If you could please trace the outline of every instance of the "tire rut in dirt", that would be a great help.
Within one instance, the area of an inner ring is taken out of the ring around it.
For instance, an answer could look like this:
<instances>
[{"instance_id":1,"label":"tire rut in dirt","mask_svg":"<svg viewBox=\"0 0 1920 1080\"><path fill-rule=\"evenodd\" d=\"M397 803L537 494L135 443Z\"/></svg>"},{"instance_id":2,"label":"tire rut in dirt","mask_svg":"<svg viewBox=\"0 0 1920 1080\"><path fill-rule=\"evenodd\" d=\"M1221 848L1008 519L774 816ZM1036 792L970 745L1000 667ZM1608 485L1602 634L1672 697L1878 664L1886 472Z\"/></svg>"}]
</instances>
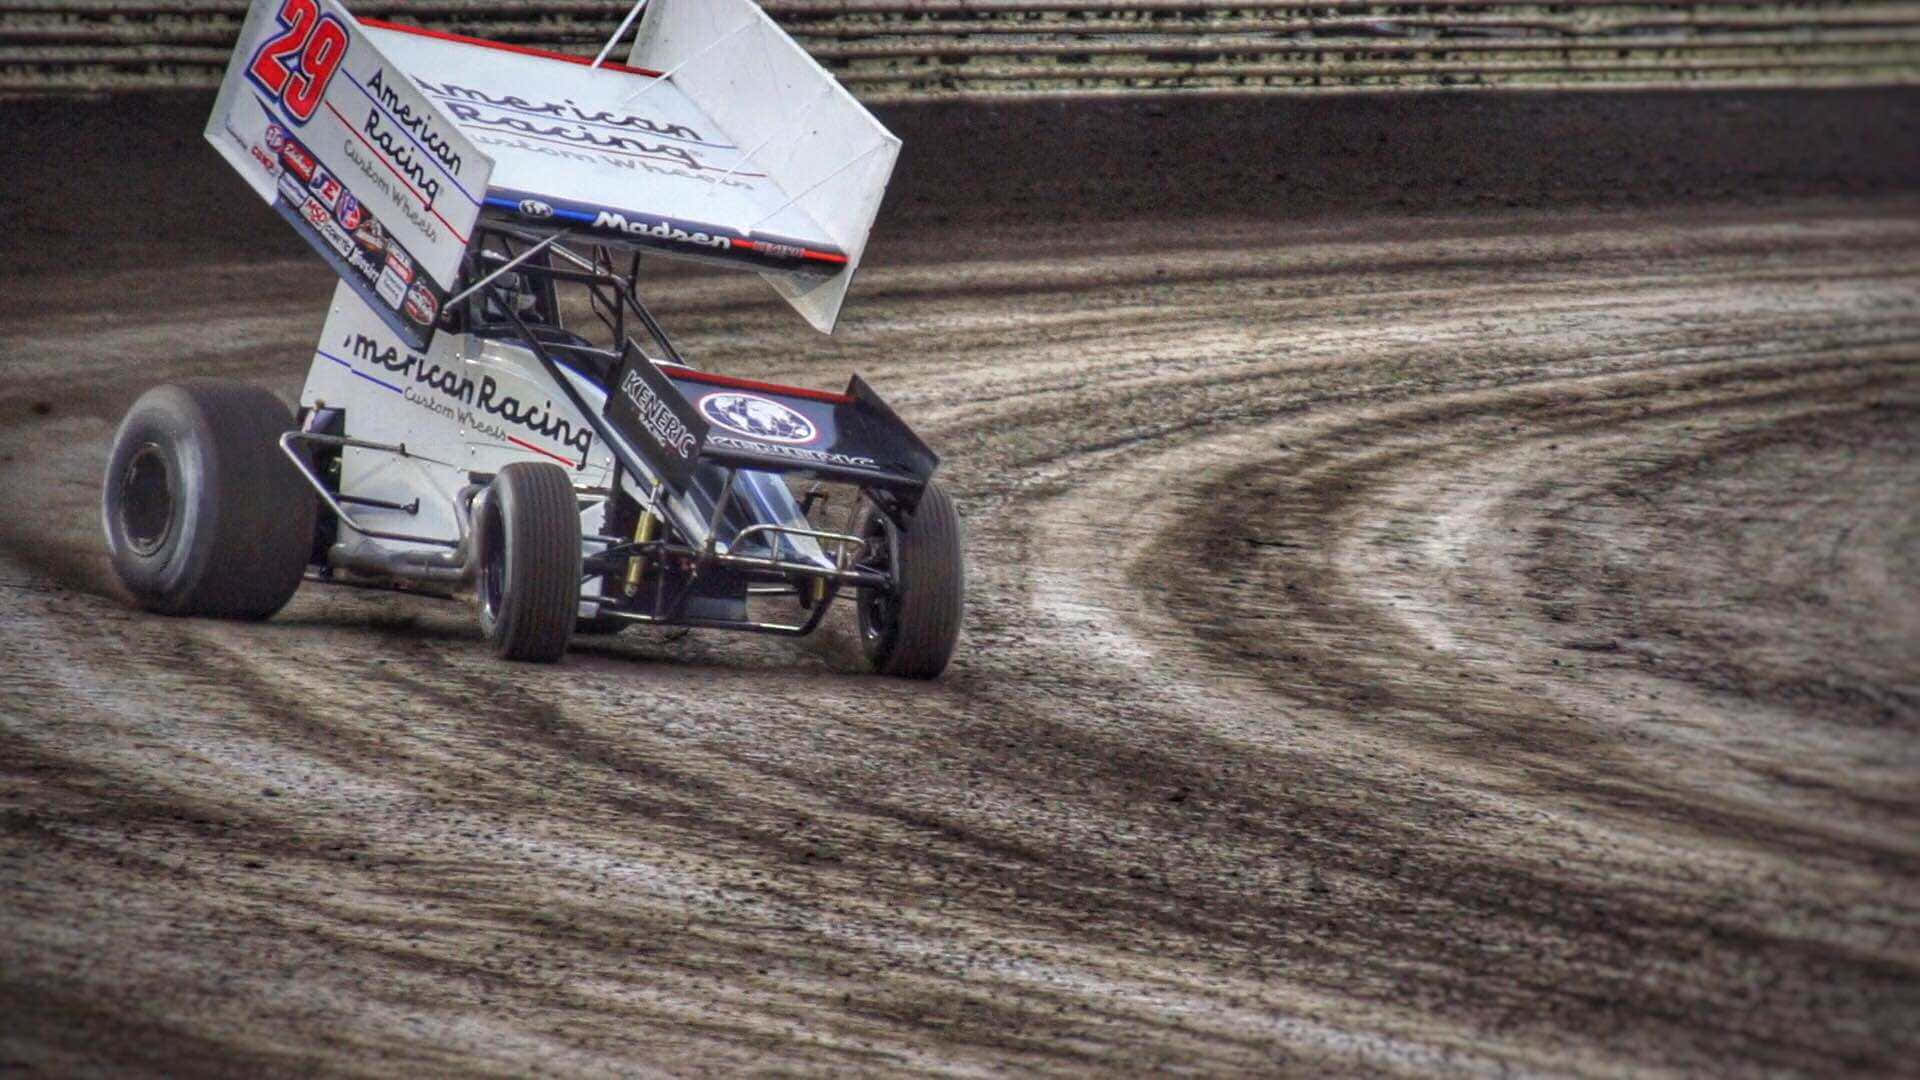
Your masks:
<instances>
[{"instance_id":1,"label":"tire rut in dirt","mask_svg":"<svg viewBox=\"0 0 1920 1080\"><path fill-rule=\"evenodd\" d=\"M35 1015L67 1033L12 1057L155 1072L250 1066L270 1043L312 1068L616 1072L698 1061L715 1071L1088 1073L1170 1066L1214 1073L1890 1072L1913 1057L1920 965L1908 714L1896 586L1910 480L1920 231L1904 205L1713 216L1644 214L1568 223L1524 216L1300 227L1112 228L1056 259L1013 231L919 237L924 261L870 265L838 341L796 340L752 280L697 279L662 312L682 346L735 374L818 385L858 366L941 452L972 560L964 646L931 685L861 676L850 615L812 645L713 634L578 642L561 666L500 665L462 607L416 597L308 588L265 626L145 619L99 597L94 478L57 463L105 453L100 419L27 411L56 371L0 387L0 479L44 498L44 520L0 524L0 645L17 658L0 690L30 704L7 722L5 842L29 889L0 895L2 967L60 995ZM1768 521L1804 504L1835 520L1805 560ZM143 354L157 379L193 366L169 308ZM1743 573L1763 580L1733 621L1687 609ZM218 359L290 393L289 359L265 347ZM106 347L79 321L45 333L90 356ZM1895 630L1855 640L1847 596ZM122 1017L132 1040L89 1043L103 1016Z\"/></svg>"}]
</instances>

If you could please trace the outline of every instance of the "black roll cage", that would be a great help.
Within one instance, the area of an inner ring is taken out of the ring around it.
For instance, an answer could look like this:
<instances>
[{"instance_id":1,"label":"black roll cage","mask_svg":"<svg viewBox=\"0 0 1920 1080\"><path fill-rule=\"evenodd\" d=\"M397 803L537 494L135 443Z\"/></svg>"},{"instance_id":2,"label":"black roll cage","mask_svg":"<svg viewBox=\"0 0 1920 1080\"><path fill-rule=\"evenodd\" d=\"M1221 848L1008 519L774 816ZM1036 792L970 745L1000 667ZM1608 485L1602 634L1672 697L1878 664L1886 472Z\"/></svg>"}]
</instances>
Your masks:
<instances>
[{"instance_id":1,"label":"black roll cage","mask_svg":"<svg viewBox=\"0 0 1920 1080\"><path fill-rule=\"evenodd\" d=\"M590 263L557 243L566 233L541 237L497 225L478 229L462 269L460 296L493 299L512 333L507 335L529 348L545 371L613 455L617 466L606 496L615 499L621 469L651 491L640 513L653 516L662 532L656 537L587 536L583 539L608 546L582 560L583 579L616 577L636 559L685 571L676 588L667 588L668 574L657 573L649 610L620 606L619 598L602 597L597 615L632 622L806 636L817 627L843 587L852 586L890 595L896 592L901 505L888 492L863 490L861 495L878 509L882 537L872 538L765 524L750 527L764 534L803 534L843 547L834 567L717 552L713 535L733 495L738 465L711 462L726 473L706 543L696 546L679 534L668 515L657 511L662 481L647 485L641 479L658 471L640 461L612 431L605 417L583 399L550 351L557 346L537 332L545 325L525 321L501 281L511 271L539 284L554 329L565 330L560 324L556 281L586 285L590 309L612 336L614 350L590 349L608 364L600 379L605 386L623 363L653 361L627 333L628 315L637 321L667 361L691 368L636 292L641 252L632 249L625 276L619 274L612 247L595 243ZM695 617L686 612L701 571L717 566L801 598L806 617L796 624ZM448 303L441 328L452 331L479 330L467 322L472 313L471 298L463 311ZM563 268L537 256L551 250L577 265ZM488 241L500 243L498 267L485 265ZM879 568L864 560L885 560ZM817 583L809 591L800 582ZM581 346L559 345L577 352Z\"/></svg>"},{"instance_id":2,"label":"black roll cage","mask_svg":"<svg viewBox=\"0 0 1920 1080\"><path fill-rule=\"evenodd\" d=\"M564 281L586 286L590 310L607 330L614 345L607 358L617 363L624 358L624 346L639 347L627 337L628 315L638 322L666 360L692 368L636 293L642 253L632 248L625 275L619 274L613 247L595 243L591 262L558 243L567 233L538 237L510 228L482 225L464 261L460 284L477 298L489 295L509 317L508 323L530 342L538 340L511 303L512 296L493 281L476 289L473 285L504 269L538 283L542 301L552 327L563 330L555 283ZM472 305L463 311L449 306L443 328L454 330L466 329ZM556 265L542 257L548 250L576 264L570 267ZM500 266L485 265L495 257ZM488 245L498 243L498 252Z\"/></svg>"}]
</instances>

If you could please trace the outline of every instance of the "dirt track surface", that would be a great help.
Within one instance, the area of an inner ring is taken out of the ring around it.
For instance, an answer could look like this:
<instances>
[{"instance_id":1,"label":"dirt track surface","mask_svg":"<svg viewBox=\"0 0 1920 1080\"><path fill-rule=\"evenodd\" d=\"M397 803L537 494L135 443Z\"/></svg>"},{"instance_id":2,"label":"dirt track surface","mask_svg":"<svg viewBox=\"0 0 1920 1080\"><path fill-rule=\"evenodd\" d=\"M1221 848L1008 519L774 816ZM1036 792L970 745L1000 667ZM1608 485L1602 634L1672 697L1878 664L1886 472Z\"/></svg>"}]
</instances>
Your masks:
<instances>
[{"instance_id":1,"label":"dirt track surface","mask_svg":"<svg viewBox=\"0 0 1920 1080\"><path fill-rule=\"evenodd\" d=\"M858 369L935 445L969 528L970 615L955 667L925 687L861 674L846 614L803 644L706 632L585 640L556 668L495 663L466 607L424 598L308 586L270 623L237 625L135 614L111 586L97 528L97 485L113 423L142 388L176 374L236 375L293 397L329 284L317 261L206 264L165 276L7 281L0 386L0 816L0 1069L40 1073L1131 1073L1162 1067L1195 1072L1914 1075L1920 1036L1920 204L1890 199L1714 210L1375 218L1340 227L1207 221L1076 230L919 230L880 245L835 340L810 336L750 278L699 277L661 297L682 348L718 370L829 387Z\"/></svg>"}]
</instances>

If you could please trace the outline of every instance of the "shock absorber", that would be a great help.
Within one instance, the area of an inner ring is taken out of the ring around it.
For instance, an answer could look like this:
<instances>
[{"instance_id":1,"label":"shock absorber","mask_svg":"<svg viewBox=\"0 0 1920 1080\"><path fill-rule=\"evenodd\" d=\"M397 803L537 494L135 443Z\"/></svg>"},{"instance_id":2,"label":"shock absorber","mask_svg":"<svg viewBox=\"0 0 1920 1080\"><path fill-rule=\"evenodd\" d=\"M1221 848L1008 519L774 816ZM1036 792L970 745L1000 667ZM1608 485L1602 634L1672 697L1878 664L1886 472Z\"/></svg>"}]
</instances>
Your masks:
<instances>
[{"instance_id":1,"label":"shock absorber","mask_svg":"<svg viewBox=\"0 0 1920 1080\"><path fill-rule=\"evenodd\" d=\"M650 543L654 539L658 526L658 522L651 509L643 509L636 524L634 538L636 544ZM625 582L625 594L630 597L636 595L640 588L646 561L641 555L635 555L629 559Z\"/></svg>"}]
</instances>

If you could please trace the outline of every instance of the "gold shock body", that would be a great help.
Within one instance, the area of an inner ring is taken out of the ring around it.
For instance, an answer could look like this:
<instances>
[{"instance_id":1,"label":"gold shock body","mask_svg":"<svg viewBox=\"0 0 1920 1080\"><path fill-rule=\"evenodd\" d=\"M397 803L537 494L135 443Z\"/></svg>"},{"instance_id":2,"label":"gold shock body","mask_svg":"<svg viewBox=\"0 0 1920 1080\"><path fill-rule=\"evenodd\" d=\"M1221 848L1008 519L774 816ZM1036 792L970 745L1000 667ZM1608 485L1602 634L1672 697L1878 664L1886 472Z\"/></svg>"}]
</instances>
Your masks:
<instances>
[{"instance_id":1,"label":"gold shock body","mask_svg":"<svg viewBox=\"0 0 1920 1080\"><path fill-rule=\"evenodd\" d=\"M657 530L658 522L651 510L643 510L635 528L634 541L642 544L652 541ZM639 590L645 564L643 557L636 556L629 559L625 582L625 594L633 597Z\"/></svg>"}]
</instances>

